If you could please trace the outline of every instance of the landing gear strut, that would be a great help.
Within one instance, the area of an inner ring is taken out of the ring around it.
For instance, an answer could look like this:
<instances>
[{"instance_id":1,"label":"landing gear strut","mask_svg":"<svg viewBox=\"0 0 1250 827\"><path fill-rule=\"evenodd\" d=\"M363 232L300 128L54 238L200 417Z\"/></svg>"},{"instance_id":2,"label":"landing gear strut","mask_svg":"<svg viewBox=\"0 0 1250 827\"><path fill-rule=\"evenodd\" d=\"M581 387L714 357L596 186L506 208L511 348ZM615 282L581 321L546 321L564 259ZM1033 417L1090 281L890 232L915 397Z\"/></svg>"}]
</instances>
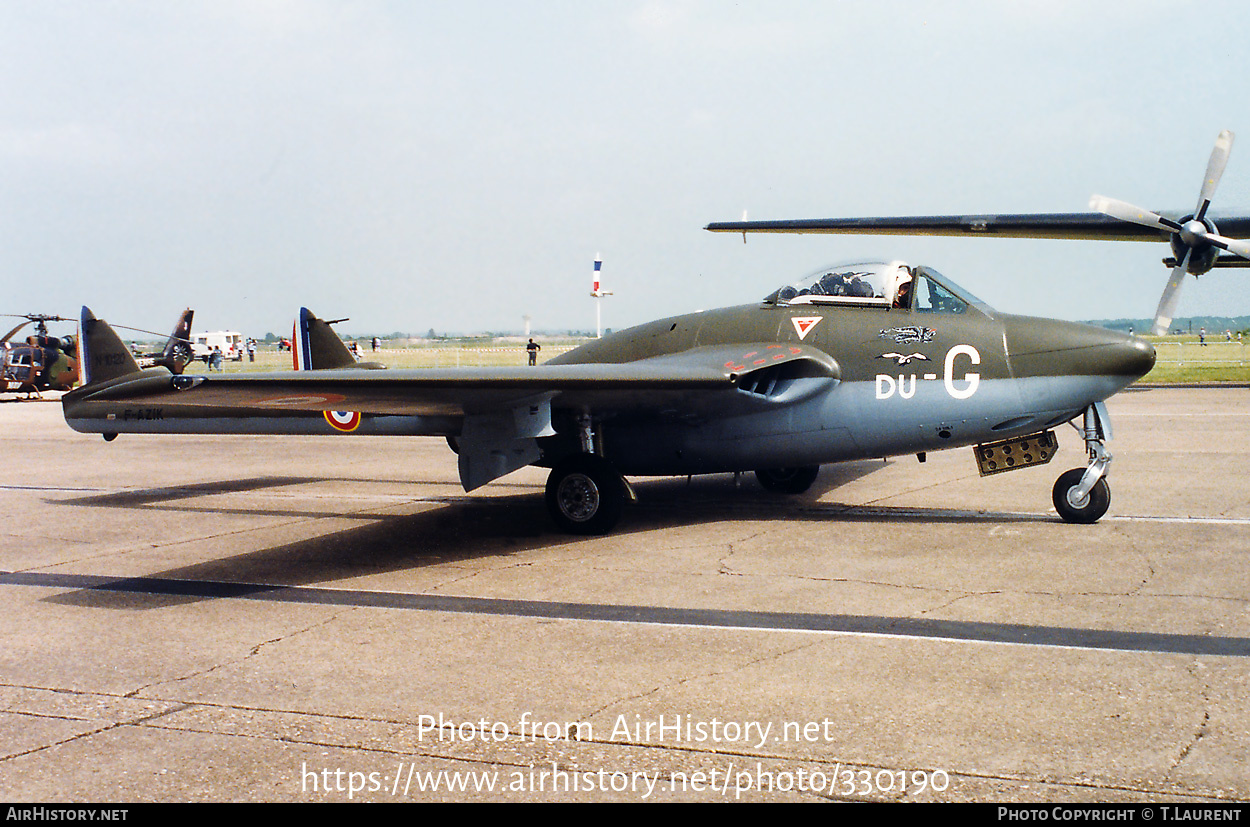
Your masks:
<instances>
[{"instance_id":1,"label":"landing gear strut","mask_svg":"<svg viewBox=\"0 0 1250 827\"><path fill-rule=\"evenodd\" d=\"M1088 524L1098 521L1106 512L1110 503L1110 490L1105 478L1112 456L1105 446L1105 440L1110 439L1110 423L1103 403L1099 402L1086 408L1084 414L1083 429L1076 429L1083 434L1090 462L1085 469L1071 469L1060 476L1053 489L1052 500L1058 514L1065 522Z\"/></svg>"},{"instance_id":2,"label":"landing gear strut","mask_svg":"<svg viewBox=\"0 0 1250 827\"><path fill-rule=\"evenodd\" d=\"M588 535L606 534L614 528L622 513L625 500L630 494L628 485L615 467L596 452L597 444L591 418L588 413L582 413L576 418L579 446L582 452L570 455L556 464L548 477L545 495L547 507L553 519L561 529L569 533Z\"/></svg>"}]
</instances>

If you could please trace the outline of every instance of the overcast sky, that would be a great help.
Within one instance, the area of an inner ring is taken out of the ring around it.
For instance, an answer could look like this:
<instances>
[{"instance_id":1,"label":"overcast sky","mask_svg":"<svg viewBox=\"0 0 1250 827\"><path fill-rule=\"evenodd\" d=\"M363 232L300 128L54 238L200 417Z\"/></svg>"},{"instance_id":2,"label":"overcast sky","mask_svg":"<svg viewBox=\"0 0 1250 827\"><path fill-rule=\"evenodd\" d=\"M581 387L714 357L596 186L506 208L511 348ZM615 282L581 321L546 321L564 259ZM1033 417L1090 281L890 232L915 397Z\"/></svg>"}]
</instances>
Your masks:
<instances>
[{"instance_id":1,"label":"overcast sky","mask_svg":"<svg viewBox=\"0 0 1250 827\"><path fill-rule=\"evenodd\" d=\"M300 304L325 317L351 316L344 332L519 330L527 313L537 329L593 328L592 261L603 256L604 325L619 328L662 316L754 300L830 262L870 258L930 264L1001 310L1071 319L1152 316L1166 278L1163 244L826 236L739 236L706 233L703 225L720 220L954 213L1083 211L1095 191L1155 209L1192 210L1215 137L1223 128L1240 132L1213 213L1250 209L1250 6L1232 2L727 2L668 0L633 2L426 2L0 0L0 311L75 314L82 303L110 321L164 331L189 304L199 329L286 332ZM1178 314L1250 314L1246 271L1223 270L1187 282Z\"/></svg>"}]
</instances>

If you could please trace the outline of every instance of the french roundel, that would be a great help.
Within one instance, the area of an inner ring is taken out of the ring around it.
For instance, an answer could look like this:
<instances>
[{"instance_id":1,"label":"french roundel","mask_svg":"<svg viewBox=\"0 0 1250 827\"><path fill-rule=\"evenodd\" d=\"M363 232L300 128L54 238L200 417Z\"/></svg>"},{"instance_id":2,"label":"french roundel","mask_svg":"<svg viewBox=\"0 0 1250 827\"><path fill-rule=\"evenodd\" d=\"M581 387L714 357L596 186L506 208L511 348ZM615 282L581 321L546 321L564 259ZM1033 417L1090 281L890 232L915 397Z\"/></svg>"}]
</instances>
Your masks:
<instances>
[{"instance_id":1,"label":"french roundel","mask_svg":"<svg viewBox=\"0 0 1250 827\"><path fill-rule=\"evenodd\" d=\"M341 411L325 411L324 414L326 420L330 426L339 431L346 432L351 432L357 429L361 421L361 416L360 412Z\"/></svg>"}]
</instances>

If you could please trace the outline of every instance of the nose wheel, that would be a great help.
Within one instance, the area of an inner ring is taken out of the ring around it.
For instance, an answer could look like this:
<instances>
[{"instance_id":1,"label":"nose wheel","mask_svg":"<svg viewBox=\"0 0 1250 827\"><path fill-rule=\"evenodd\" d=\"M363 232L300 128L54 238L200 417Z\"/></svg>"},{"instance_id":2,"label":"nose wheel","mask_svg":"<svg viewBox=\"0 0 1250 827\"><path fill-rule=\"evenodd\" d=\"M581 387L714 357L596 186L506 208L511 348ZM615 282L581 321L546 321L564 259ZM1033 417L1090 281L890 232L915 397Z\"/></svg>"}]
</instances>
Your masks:
<instances>
[{"instance_id":1,"label":"nose wheel","mask_svg":"<svg viewBox=\"0 0 1250 827\"><path fill-rule=\"evenodd\" d=\"M1090 524L1098 521L1108 510L1111 498L1109 486L1105 477L1113 455L1106 449L1105 441L1110 438L1110 425L1105 408L1101 402L1090 406L1085 410L1083 434L1086 444L1089 462L1086 468L1076 468L1063 473L1056 482L1052 492L1052 502L1062 520L1069 523Z\"/></svg>"},{"instance_id":2,"label":"nose wheel","mask_svg":"<svg viewBox=\"0 0 1250 827\"><path fill-rule=\"evenodd\" d=\"M1099 520L1109 508L1111 494L1107 481L1103 478L1098 479L1085 495L1081 495L1082 481L1087 469L1074 468L1061 475L1055 484L1052 494L1054 507L1063 521L1071 523L1090 524Z\"/></svg>"}]
</instances>

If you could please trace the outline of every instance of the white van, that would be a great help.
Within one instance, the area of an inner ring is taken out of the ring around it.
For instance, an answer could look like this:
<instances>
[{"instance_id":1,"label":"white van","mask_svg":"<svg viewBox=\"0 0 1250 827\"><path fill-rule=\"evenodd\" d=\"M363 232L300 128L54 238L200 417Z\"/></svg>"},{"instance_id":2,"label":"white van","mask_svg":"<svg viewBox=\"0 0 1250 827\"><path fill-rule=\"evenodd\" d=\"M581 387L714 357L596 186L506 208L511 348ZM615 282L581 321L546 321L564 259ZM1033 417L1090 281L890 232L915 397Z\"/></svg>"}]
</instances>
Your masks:
<instances>
[{"instance_id":1,"label":"white van","mask_svg":"<svg viewBox=\"0 0 1250 827\"><path fill-rule=\"evenodd\" d=\"M193 338L193 344L194 358L207 363L215 347L220 347L224 358L240 362L244 358L245 346L243 335L236 331L217 331L195 334Z\"/></svg>"}]
</instances>

